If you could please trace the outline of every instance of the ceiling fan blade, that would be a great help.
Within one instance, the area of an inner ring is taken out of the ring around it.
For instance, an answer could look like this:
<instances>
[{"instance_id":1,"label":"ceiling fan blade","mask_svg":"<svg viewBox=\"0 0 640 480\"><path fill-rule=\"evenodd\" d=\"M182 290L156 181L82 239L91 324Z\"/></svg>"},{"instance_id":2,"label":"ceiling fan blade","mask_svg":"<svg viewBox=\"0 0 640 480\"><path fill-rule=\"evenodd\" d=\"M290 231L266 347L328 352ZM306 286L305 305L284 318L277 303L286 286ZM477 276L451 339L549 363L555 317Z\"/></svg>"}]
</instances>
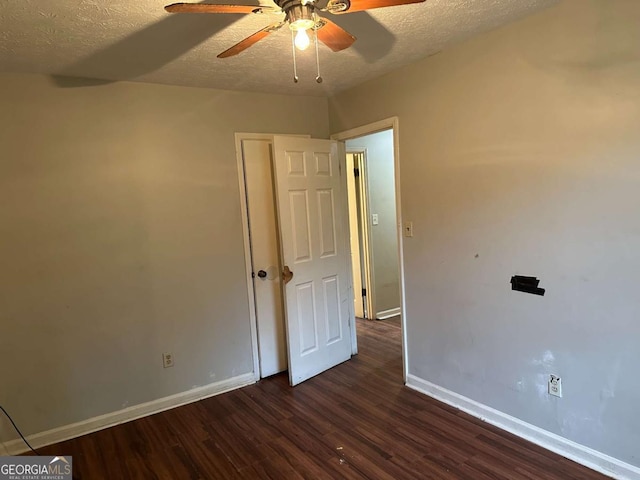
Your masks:
<instances>
[{"instance_id":1,"label":"ceiling fan blade","mask_svg":"<svg viewBox=\"0 0 640 480\"><path fill-rule=\"evenodd\" d=\"M343 50L350 46L355 42L356 38L345 30L333 22L325 18L319 20L320 24L317 28L317 36L320 41L326 45L333 51L335 52Z\"/></svg>"},{"instance_id":2,"label":"ceiling fan blade","mask_svg":"<svg viewBox=\"0 0 640 480\"><path fill-rule=\"evenodd\" d=\"M227 58L236 55L240 53L264 38L282 27L285 22L280 22L268 26L246 38L230 48L221 53L216 57L220 58Z\"/></svg>"},{"instance_id":3,"label":"ceiling fan blade","mask_svg":"<svg viewBox=\"0 0 640 480\"><path fill-rule=\"evenodd\" d=\"M165 6L165 10L170 13L221 13L244 14L256 13L260 12L277 11L270 7L242 5L227 5L181 3L177 3Z\"/></svg>"},{"instance_id":4,"label":"ceiling fan blade","mask_svg":"<svg viewBox=\"0 0 640 480\"><path fill-rule=\"evenodd\" d=\"M332 13L339 14L349 13L371 9L410 4L421 3L426 0L336 0L335 3L338 4L343 3L347 4L347 8L343 10L333 9L330 6L326 9Z\"/></svg>"}]
</instances>

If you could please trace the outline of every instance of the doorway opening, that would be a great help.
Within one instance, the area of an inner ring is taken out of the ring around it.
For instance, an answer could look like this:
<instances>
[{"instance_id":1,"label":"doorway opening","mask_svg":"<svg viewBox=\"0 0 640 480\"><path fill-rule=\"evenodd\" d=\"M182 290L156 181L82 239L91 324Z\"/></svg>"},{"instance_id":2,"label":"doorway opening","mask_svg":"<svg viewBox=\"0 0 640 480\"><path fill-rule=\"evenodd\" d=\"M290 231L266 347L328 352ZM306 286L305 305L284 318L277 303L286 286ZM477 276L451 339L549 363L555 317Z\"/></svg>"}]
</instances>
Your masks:
<instances>
[{"instance_id":1,"label":"doorway opening","mask_svg":"<svg viewBox=\"0 0 640 480\"><path fill-rule=\"evenodd\" d=\"M336 141L297 136L235 134L242 208L249 307L254 362L254 376L256 380L288 370L291 386L295 385L349 359L356 349L353 311L350 301L352 294L349 268L348 227L342 158Z\"/></svg>"},{"instance_id":2,"label":"doorway opening","mask_svg":"<svg viewBox=\"0 0 640 480\"><path fill-rule=\"evenodd\" d=\"M318 140L303 136L284 137L267 134L235 134L245 253L245 264L255 381L288 369L291 386L349 359L357 350L355 313L358 296L354 296L347 197L348 170L346 150L348 145L351 159L366 175L376 148L366 142L382 136L393 139L386 142L393 152L391 162L386 163L387 175L394 185L375 212L370 211L371 184L360 183L360 203L358 245L365 244L365 254L360 255L360 280L373 292L376 285L372 229L380 226L381 218L386 222L396 216L391 223L397 237L396 245L380 249L397 266L396 303L385 309L379 295L360 295L363 316L373 319L400 314L403 376L406 382L406 330L404 326L404 290L400 220L399 166L397 146L398 120L394 118L335 135L331 140ZM253 156L258 165L252 174L248 156ZM251 182L261 178L262 187L251 187ZM266 252L261 260L256 257L263 246ZM260 241L255 228L263 231Z\"/></svg>"},{"instance_id":3,"label":"doorway opening","mask_svg":"<svg viewBox=\"0 0 640 480\"><path fill-rule=\"evenodd\" d=\"M381 320L399 325L401 329L403 366L403 376L406 382L407 369L404 284L402 244L400 177L398 145L398 118L394 117L333 135L332 139L345 142L346 158L346 172L354 172L346 177L349 205L350 240L354 294L354 311L363 313L362 317L371 320Z\"/></svg>"},{"instance_id":4,"label":"doorway opening","mask_svg":"<svg viewBox=\"0 0 640 480\"><path fill-rule=\"evenodd\" d=\"M400 296L399 269L397 254L398 244L395 193L395 185L393 131L389 129L351 139L346 141L348 182L348 192L351 246L354 283L354 304L357 317L373 320L395 320L399 325L400 309ZM360 282L362 288L357 288Z\"/></svg>"}]
</instances>

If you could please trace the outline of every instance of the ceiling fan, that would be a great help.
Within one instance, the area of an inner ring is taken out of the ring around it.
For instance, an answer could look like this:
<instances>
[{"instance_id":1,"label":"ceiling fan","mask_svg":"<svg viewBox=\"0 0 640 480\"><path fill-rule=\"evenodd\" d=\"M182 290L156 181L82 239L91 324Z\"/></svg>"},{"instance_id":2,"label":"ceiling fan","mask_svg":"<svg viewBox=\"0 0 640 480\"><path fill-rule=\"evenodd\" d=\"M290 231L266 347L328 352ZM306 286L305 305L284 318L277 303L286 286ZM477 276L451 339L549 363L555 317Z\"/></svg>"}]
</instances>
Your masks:
<instances>
[{"instance_id":1,"label":"ceiling fan","mask_svg":"<svg viewBox=\"0 0 640 480\"><path fill-rule=\"evenodd\" d=\"M275 6L265 5L254 6L227 4L177 3L165 6L165 10L170 13L207 13L238 14L272 14L285 15L283 19L269 25L239 42L217 56L219 58L227 58L238 54L288 24L292 35L294 70L294 82L298 81L295 50L305 50L310 44L308 32L311 31L314 37L316 50L316 63L318 67L317 83L323 82L319 72L318 49L318 40L335 52L346 49L354 43L356 38L345 30L327 18L320 16L318 12L326 12L332 14L342 14L367 10L377 8L424 2L426 0L274 0Z\"/></svg>"}]
</instances>

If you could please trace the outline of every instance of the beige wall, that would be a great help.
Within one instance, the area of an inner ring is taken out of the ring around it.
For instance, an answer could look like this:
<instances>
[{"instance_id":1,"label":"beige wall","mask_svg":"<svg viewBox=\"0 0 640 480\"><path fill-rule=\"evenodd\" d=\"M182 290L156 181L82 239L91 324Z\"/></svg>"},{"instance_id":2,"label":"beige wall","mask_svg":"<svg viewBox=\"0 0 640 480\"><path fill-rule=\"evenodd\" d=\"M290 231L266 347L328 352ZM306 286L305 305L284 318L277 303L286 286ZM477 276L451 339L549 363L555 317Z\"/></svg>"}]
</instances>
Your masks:
<instances>
[{"instance_id":1,"label":"beige wall","mask_svg":"<svg viewBox=\"0 0 640 480\"><path fill-rule=\"evenodd\" d=\"M2 74L0 80L0 404L9 410L27 435L251 372L252 358L234 136L235 131L312 134L315 138L328 136L327 101L320 98L292 97L130 83L119 83L101 87L55 88L46 77ZM174 353L175 367L163 370L161 355L166 351ZM1 442L16 436L3 419L0 423Z\"/></svg>"},{"instance_id":2,"label":"beige wall","mask_svg":"<svg viewBox=\"0 0 640 480\"><path fill-rule=\"evenodd\" d=\"M640 257L640 2L633 0L570 0L532 17L474 39L442 53L341 94L330 100L331 131L339 132L398 114L399 120L403 220L414 221L414 237L404 239L404 256L409 373L567 438L638 466L640 381L637 371L640 360L640 307L638 287ZM548 290L544 298L510 291L509 279L514 274L535 275ZM564 399L547 396L545 384L550 372L563 376Z\"/></svg>"},{"instance_id":3,"label":"beige wall","mask_svg":"<svg viewBox=\"0 0 640 480\"><path fill-rule=\"evenodd\" d=\"M367 187L370 216L368 223L371 240L371 251L373 259L373 280L375 291L376 318L380 312L396 309L400 307L400 298L395 191L393 136L393 130L387 130L373 134L347 141L346 145L348 150L366 150ZM371 214L378 214L378 225L372 225Z\"/></svg>"}]
</instances>

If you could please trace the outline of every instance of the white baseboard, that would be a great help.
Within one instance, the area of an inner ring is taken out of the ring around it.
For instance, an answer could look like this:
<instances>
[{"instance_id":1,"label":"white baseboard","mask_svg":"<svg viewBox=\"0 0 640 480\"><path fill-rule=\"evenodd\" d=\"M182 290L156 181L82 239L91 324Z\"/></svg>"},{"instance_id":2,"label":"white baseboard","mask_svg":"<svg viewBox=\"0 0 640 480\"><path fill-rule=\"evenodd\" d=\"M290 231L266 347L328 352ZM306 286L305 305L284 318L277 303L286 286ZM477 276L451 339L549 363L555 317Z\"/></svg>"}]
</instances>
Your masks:
<instances>
[{"instance_id":1,"label":"white baseboard","mask_svg":"<svg viewBox=\"0 0 640 480\"><path fill-rule=\"evenodd\" d=\"M569 459L611 477L622 480L640 480L640 468L617 459L530 424L432 383L408 373L406 385L411 388L461 410L471 415Z\"/></svg>"},{"instance_id":2,"label":"white baseboard","mask_svg":"<svg viewBox=\"0 0 640 480\"><path fill-rule=\"evenodd\" d=\"M134 406L72 424L27 436L27 440L36 449L91 433L123 423L197 401L255 383L254 375L252 372L225 380ZM0 443L0 450L4 450L6 455L16 455L30 451L21 439Z\"/></svg>"},{"instance_id":3,"label":"white baseboard","mask_svg":"<svg viewBox=\"0 0 640 480\"><path fill-rule=\"evenodd\" d=\"M396 316L400 315L401 313L401 308L399 307L398 307L386 310L377 313L376 315L376 319L383 320Z\"/></svg>"}]
</instances>

